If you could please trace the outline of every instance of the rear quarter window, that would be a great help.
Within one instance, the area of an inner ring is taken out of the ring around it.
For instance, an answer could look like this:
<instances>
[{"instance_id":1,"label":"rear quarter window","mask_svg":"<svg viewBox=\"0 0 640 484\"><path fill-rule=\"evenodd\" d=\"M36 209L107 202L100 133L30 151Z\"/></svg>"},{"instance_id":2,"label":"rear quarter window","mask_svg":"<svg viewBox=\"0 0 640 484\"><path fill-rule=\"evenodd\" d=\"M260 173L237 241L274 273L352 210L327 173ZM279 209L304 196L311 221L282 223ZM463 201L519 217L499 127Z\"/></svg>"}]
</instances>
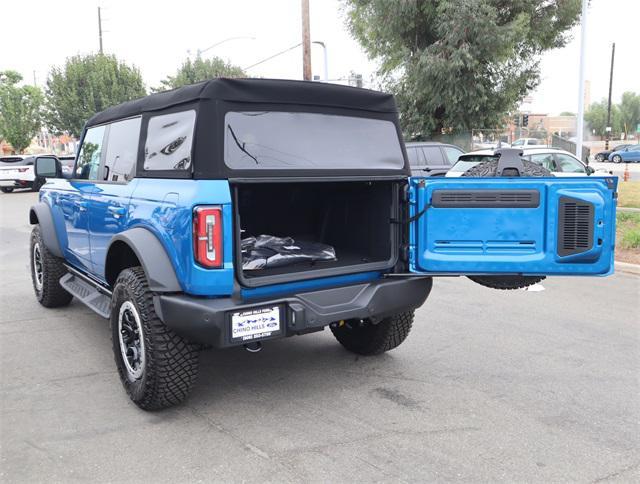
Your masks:
<instances>
[{"instance_id":1,"label":"rear quarter window","mask_svg":"<svg viewBox=\"0 0 640 484\"><path fill-rule=\"evenodd\" d=\"M190 170L192 159L192 149L196 116L195 110L190 110L155 116L149 118L145 146L143 167L145 171L165 171L169 170L184 171Z\"/></svg>"}]
</instances>

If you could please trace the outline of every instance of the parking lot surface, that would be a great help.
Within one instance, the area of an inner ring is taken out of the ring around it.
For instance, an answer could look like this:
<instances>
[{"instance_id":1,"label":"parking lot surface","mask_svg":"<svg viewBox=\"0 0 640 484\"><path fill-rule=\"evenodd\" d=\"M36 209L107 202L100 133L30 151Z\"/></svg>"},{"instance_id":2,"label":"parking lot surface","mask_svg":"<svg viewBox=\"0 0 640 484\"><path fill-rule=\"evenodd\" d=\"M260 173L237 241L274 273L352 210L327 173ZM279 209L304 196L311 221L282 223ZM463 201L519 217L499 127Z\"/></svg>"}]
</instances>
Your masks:
<instances>
[{"instance_id":1,"label":"parking lot surface","mask_svg":"<svg viewBox=\"0 0 640 484\"><path fill-rule=\"evenodd\" d=\"M152 482L228 481L523 481L640 482L640 277L622 273L608 278L554 278L543 282L546 290L505 292L483 288L464 278L439 278L427 303L417 311L412 335L397 349L379 357L361 358L342 350L329 331L267 343L262 353L250 354L241 349L203 352L199 383L185 405L164 412L146 413L131 404L121 387L111 352L108 323L75 301L67 308L48 310L39 306L33 296L28 266L28 209L38 195L20 192L0 196L0 446L0 480L4 482L86 480Z\"/></svg>"}]
</instances>

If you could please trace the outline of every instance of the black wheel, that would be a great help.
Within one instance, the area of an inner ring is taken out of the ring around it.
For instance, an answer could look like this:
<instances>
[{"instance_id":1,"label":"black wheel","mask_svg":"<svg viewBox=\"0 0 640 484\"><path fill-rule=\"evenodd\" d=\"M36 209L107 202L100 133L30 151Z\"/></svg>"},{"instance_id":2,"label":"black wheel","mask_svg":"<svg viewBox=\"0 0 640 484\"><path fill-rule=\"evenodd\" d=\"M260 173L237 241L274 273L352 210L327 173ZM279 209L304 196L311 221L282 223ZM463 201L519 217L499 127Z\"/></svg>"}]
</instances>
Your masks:
<instances>
[{"instance_id":1,"label":"black wheel","mask_svg":"<svg viewBox=\"0 0 640 484\"><path fill-rule=\"evenodd\" d=\"M597 154L595 158L596 160L596 161L600 162L604 162L605 160L603 155L601 154Z\"/></svg>"},{"instance_id":2,"label":"black wheel","mask_svg":"<svg viewBox=\"0 0 640 484\"><path fill-rule=\"evenodd\" d=\"M331 327L331 331L340 344L350 351L362 355L377 355L393 349L400 345L407 337L411 329L414 317L414 310L387 317L375 325L370 320L349 320L339 323L334 323Z\"/></svg>"},{"instance_id":3,"label":"black wheel","mask_svg":"<svg viewBox=\"0 0 640 484\"><path fill-rule=\"evenodd\" d=\"M30 243L30 262L32 281L37 300L44 306L50 308L58 307L68 305L71 301L73 296L69 293L60 285L59 281L67 272L62 259L56 257L48 250L43 241L39 225L35 225L32 229Z\"/></svg>"},{"instance_id":4,"label":"black wheel","mask_svg":"<svg viewBox=\"0 0 640 484\"><path fill-rule=\"evenodd\" d=\"M0 187L0 191L2 191L4 193L12 193L14 189L15 188L9 187Z\"/></svg>"},{"instance_id":5,"label":"black wheel","mask_svg":"<svg viewBox=\"0 0 640 484\"><path fill-rule=\"evenodd\" d=\"M169 407L180 403L186 398L196 380L199 360L199 347L187 341L170 330L156 315L152 298L143 269L139 267L122 270L117 280L113 292L110 320L113 352L121 381L130 398L136 405L145 410L155 410Z\"/></svg>"},{"instance_id":6,"label":"black wheel","mask_svg":"<svg viewBox=\"0 0 640 484\"><path fill-rule=\"evenodd\" d=\"M543 276L526 276L514 275L512 276L468 276L472 281L489 288L505 290L510 290L524 288L540 282L546 278ZM487 177L496 176L498 164L497 159L479 164L466 171L462 176L467 177ZM524 172L521 176L530 177L542 177L553 176L550 171L534 162L523 160L523 164Z\"/></svg>"},{"instance_id":7,"label":"black wheel","mask_svg":"<svg viewBox=\"0 0 640 484\"><path fill-rule=\"evenodd\" d=\"M619 155L615 155L612 157L612 161L615 163L621 163L622 161L622 157Z\"/></svg>"}]
</instances>

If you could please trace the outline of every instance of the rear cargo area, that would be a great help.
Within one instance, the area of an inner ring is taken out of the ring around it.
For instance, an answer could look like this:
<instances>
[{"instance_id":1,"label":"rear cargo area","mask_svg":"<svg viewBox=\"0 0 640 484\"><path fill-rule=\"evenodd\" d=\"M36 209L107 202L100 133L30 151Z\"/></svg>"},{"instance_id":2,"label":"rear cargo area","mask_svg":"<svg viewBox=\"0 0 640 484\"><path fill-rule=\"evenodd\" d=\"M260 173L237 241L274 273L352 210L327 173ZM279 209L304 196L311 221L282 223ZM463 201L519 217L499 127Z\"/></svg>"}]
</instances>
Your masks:
<instances>
[{"instance_id":1,"label":"rear cargo area","mask_svg":"<svg viewBox=\"0 0 640 484\"><path fill-rule=\"evenodd\" d=\"M326 244L335 250L336 260L303 261L276 267L238 271L241 281L249 285L260 285L314 277L320 277L388 268L395 263L398 225L391 222L398 209L398 181L347 181L337 182L253 183L234 185L236 221L236 267L242 268L242 255L240 249L240 240L263 235L292 238L296 241Z\"/></svg>"}]
</instances>

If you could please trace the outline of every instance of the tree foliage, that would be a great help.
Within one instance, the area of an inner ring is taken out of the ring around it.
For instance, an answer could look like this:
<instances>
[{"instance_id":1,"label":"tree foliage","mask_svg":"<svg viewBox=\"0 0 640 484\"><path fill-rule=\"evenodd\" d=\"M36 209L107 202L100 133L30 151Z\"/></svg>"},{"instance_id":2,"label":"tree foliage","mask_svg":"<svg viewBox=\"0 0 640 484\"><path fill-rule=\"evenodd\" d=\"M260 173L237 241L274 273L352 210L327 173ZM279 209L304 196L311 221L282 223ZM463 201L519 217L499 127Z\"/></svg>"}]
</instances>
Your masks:
<instances>
[{"instance_id":1,"label":"tree foliage","mask_svg":"<svg viewBox=\"0 0 640 484\"><path fill-rule=\"evenodd\" d=\"M586 111L585 110L584 118L587 130L592 130L594 134L601 137L606 135L607 117L607 100L603 98L600 102L592 103ZM611 121L612 133L621 133L620 113L618 108L616 105L612 105L611 116Z\"/></svg>"},{"instance_id":2,"label":"tree foliage","mask_svg":"<svg viewBox=\"0 0 640 484\"><path fill-rule=\"evenodd\" d=\"M161 81L161 86L153 91L161 91L175 88L214 78L220 77L235 78L246 77L246 74L241 67L232 64L218 57L214 57L210 59L197 58L194 60L186 59L173 76L169 76L165 79Z\"/></svg>"},{"instance_id":3,"label":"tree foliage","mask_svg":"<svg viewBox=\"0 0 640 484\"><path fill-rule=\"evenodd\" d=\"M384 78L383 87L396 94L405 135L410 138L420 138L447 130L462 130L497 127L525 95L540 83L539 59L542 52L565 45L568 39L566 32L578 22L580 8L580 0L411 0L345 0L348 28L371 58L379 60L379 74Z\"/></svg>"},{"instance_id":4,"label":"tree foliage","mask_svg":"<svg viewBox=\"0 0 640 484\"><path fill-rule=\"evenodd\" d=\"M43 99L41 91L36 87L27 85L19 86L23 78L18 72L12 71L0 72L0 137L8 141L16 152L21 153L28 147L40 128L42 119L41 110Z\"/></svg>"},{"instance_id":5,"label":"tree foliage","mask_svg":"<svg viewBox=\"0 0 640 484\"><path fill-rule=\"evenodd\" d=\"M622 94L621 103L611 105L611 120L612 136L616 136L622 133L629 134L635 132L638 124L640 124L640 94L628 91ZM596 135L601 136L606 136L607 116L607 100L603 98L600 102L592 103L585 113L584 117L588 129L594 130Z\"/></svg>"},{"instance_id":6,"label":"tree foliage","mask_svg":"<svg viewBox=\"0 0 640 484\"><path fill-rule=\"evenodd\" d=\"M68 132L76 136L80 136L84 123L96 113L114 105L147 95L139 69L118 61L114 55L95 54L84 56L75 56L68 59L63 67L54 67L48 76L46 89L47 101L46 123L52 132Z\"/></svg>"},{"instance_id":7,"label":"tree foliage","mask_svg":"<svg viewBox=\"0 0 640 484\"><path fill-rule=\"evenodd\" d=\"M623 93L621 102L619 106L620 118L621 126L627 134L635 132L637 127L640 123L640 94L628 91Z\"/></svg>"}]
</instances>

